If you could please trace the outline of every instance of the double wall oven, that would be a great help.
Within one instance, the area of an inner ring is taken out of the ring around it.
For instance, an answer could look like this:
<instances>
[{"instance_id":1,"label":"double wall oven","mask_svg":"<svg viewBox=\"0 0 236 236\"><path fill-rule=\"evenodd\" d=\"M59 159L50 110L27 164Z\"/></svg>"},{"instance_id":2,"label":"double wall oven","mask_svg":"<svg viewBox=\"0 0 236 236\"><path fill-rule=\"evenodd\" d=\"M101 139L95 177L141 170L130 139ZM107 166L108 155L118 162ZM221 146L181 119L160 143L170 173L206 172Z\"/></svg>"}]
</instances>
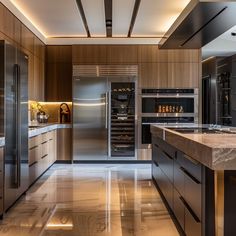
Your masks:
<instances>
[{"instance_id":1,"label":"double wall oven","mask_svg":"<svg viewBox=\"0 0 236 236\"><path fill-rule=\"evenodd\" d=\"M194 88L192 89L142 89L139 91L141 100L141 113L140 128L141 138L140 142L141 144L141 148L151 148L151 141L150 124L191 124L198 123L198 89Z\"/></svg>"}]
</instances>

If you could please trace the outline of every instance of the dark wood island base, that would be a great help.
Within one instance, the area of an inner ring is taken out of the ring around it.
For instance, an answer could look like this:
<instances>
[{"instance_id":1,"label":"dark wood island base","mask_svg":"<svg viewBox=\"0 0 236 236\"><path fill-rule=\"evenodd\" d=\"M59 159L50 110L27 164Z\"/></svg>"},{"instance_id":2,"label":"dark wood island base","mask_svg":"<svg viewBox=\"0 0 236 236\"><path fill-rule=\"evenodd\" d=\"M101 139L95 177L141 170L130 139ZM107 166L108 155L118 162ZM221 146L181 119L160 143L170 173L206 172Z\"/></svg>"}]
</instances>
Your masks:
<instances>
[{"instance_id":1,"label":"dark wood island base","mask_svg":"<svg viewBox=\"0 0 236 236\"><path fill-rule=\"evenodd\" d=\"M195 236L236 236L236 170L215 170L208 167L192 157L170 144L159 135L152 134L152 178L166 205L179 231L180 235Z\"/></svg>"}]
</instances>

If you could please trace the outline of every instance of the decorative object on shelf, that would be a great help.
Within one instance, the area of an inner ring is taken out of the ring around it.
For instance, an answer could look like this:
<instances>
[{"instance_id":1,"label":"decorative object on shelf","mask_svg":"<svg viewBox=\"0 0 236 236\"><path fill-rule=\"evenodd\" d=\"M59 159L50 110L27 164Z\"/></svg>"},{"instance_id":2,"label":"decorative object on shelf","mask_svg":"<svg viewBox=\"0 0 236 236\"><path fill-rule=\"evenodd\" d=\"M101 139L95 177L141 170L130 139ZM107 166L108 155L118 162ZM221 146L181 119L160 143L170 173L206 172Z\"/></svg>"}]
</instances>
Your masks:
<instances>
[{"instance_id":1,"label":"decorative object on shelf","mask_svg":"<svg viewBox=\"0 0 236 236\"><path fill-rule=\"evenodd\" d=\"M69 107L67 103L62 103L60 106L60 123L70 123L71 121L71 113Z\"/></svg>"}]
</instances>

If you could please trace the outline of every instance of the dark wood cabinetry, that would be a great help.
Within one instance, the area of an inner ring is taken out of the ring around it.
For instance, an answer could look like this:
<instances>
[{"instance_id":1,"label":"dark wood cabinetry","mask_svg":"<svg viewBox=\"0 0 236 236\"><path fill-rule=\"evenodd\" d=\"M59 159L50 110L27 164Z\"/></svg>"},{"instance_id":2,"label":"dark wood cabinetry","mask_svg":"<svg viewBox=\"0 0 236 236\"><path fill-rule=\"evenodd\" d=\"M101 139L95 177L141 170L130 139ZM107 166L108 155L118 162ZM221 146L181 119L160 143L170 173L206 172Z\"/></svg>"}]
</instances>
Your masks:
<instances>
[{"instance_id":1,"label":"dark wood cabinetry","mask_svg":"<svg viewBox=\"0 0 236 236\"><path fill-rule=\"evenodd\" d=\"M45 87L46 97L46 101L54 102L59 101L59 102L64 101L72 101L72 46L46 46L46 82Z\"/></svg>"},{"instance_id":2,"label":"dark wood cabinetry","mask_svg":"<svg viewBox=\"0 0 236 236\"><path fill-rule=\"evenodd\" d=\"M205 190L204 191L205 186L202 181L204 173L204 167L200 164L183 153L177 150L159 138L153 137L153 168L152 166L153 173L153 177L168 204L168 205L174 214L180 226L187 236L197 235L196 236L206 235L202 220L204 219L204 210L202 210L203 202L205 198L204 194Z\"/></svg>"}]
</instances>

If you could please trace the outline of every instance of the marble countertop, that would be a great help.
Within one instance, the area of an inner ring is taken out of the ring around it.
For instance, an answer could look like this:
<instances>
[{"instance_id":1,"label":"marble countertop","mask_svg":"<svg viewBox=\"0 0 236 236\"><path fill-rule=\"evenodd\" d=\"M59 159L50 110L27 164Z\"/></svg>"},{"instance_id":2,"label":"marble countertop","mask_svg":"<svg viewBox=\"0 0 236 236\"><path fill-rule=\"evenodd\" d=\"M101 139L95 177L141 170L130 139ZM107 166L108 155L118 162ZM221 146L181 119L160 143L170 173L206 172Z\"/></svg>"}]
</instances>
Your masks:
<instances>
[{"instance_id":1,"label":"marble countertop","mask_svg":"<svg viewBox=\"0 0 236 236\"><path fill-rule=\"evenodd\" d=\"M33 128L29 128L29 138L39 135L43 133L51 131L56 129L67 128L72 128L72 124L65 124L53 123L50 123L46 124L40 124L36 126L38 127ZM5 137L0 137L0 147L4 147L5 145Z\"/></svg>"},{"instance_id":2,"label":"marble countertop","mask_svg":"<svg viewBox=\"0 0 236 236\"><path fill-rule=\"evenodd\" d=\"M67 128L72 128L72 124L61 124L57 123L59 124L51 123L53 124L41 124L36 126L38 127L34 128L30 128L29 131L29 138L39 135L43 133L51 131L56 129Z\"/></svg>"},{"instance_id":3,"label":"marble countertop","mask_svg":"<svg viewBox=\"0 0 236 236\"><path fill-rule=\"evenodd\" d=\"M172 126L166 126L152 125L151 130L152 134L161 138L176 148L180 150L194 159L213 170L236 170L236 134L231 134L225 133L221 134L207 133L180 133L176 131L167 128ZM205 126L194 125L192 126L187 126L188 127L207 127ZM181 127L181 126L173 126L176 127Z\"/></svg>"}]
</instances>

